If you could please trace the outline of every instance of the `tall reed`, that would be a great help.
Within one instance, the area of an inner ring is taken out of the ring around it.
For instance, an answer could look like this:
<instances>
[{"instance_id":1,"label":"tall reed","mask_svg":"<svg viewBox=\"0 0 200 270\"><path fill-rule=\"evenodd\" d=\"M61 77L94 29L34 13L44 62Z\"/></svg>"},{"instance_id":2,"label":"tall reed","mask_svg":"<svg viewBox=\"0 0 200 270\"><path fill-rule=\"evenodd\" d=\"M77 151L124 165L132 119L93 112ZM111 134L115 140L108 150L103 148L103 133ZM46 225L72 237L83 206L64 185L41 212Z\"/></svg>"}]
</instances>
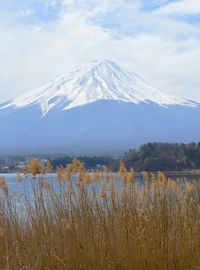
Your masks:
<instances>
[{"instance_id":1,"label":"tall reed","mask_svg":"<svg viewBox=\"0 0 200 270\"><path fill-rule=\"evenodd\" d=\"M46 181L46 174L51 172L51 165L43 166L35 159L31 159L23 170L26 177L17 174L18 181L26 183L28 181L31 190L25 189L23 195L9 193L8 187L5 179L1 177L0 184L1 193L0 200L0 269L30 270L35 269L65 269L69 270L82 269L116 269L151 270L200 269L200 184L196 181L175 180L167 179L163 173L149 175L143 171L144 178L142 187L136 184L133 169L129 173L122 163L118 174L114 174L105 167L100 171L94 171L90 173L84 168L84 164L75 159L72 163L65 168L61 167L57 169L57 184L59 188L54 188L55 184Z\"/></svg>"}]
</instances>

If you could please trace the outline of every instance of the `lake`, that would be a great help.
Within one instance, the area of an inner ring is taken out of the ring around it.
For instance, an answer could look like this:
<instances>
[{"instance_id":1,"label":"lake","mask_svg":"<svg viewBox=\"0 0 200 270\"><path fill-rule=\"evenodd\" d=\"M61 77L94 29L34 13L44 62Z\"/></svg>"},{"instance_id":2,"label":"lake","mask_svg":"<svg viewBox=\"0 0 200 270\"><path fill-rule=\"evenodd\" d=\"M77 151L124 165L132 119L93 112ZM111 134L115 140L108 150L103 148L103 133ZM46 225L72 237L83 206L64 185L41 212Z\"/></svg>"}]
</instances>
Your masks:
<instances>
[{"instance_id":1,"label":"lake","mask_svg":"<svg viewBox=\"0 0 200 270\"><path fill-rule=\"evenodd\" d=\"M29 192L30 195L34 195L32 193L32 188L30 179L23 177L24 181L20 182L18 182L16 174L0 174L0 178L2 175L6 180L10 194L16 192L21 195L25 190ZM186 178L189 180L196 179L194 180L200 181L200 175L196 173L179 172L171 173L167 172L169 173L166 173L166 176L172 178L172 179L181 178L183 179ZM46 181L52 185L57 192L59 190L59 186L57 182L56 175L57 174L47 174L45 177L45 181ZM135 178L134 180L137 185L138 183L138 187L140 188L144 185L144 181L141 174L139 173L135 173ZM121 181L119 178L118 181L113 184L115 184L115 188L119 187L120 189L121 185ZM77 177L75 176L73 177L72 178L72 183L76 183L77 181ZM67 184L67 182L63 184Z\"/></svg>"}]
</instances>

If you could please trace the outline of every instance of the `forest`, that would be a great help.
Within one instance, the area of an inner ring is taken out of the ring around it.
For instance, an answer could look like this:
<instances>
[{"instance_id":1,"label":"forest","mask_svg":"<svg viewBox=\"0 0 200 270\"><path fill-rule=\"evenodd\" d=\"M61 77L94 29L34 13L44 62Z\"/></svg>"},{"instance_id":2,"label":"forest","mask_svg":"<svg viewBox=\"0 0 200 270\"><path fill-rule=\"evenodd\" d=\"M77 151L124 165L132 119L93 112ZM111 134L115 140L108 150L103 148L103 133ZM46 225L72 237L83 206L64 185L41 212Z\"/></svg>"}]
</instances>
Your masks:
<instances>
[{"instance_id":1,"label":"forest","mask_svg":"<svg viewBox=\"0 0 200 270\"><path fill-rule=\"evenodd\" d=\"M121 160L125 165L128 170L132 168L137 172L146 171L174 171L195 170L200 169L200 143L195 143L193 142L188 144L180 143L160 143L156 142L154 143L149 143L142 145L137 149L135 148L131 149L125 153L118 157L114 156L76 156L77 159L85 164L85 168L90 170L93 169L95 170L100 169L105 165L113 171L117 171L119 169ZM20 167L26 164L28 159L31 158L27 154L22 156L0 156L0 172L3 173L9 172L12 173L20 170ZM53 170L55 172L57 168L61 166L65 167L73 161L74 156L57 154L52 154L48 155L38 155L33 157L37 158L41 163L45 163L47 159L51 162Z\"/></svg>"},{"instance_id":2,"label":"forest","mask_svg":"<svg viewBox=\"0 0 200 270\"><path fill-rule=\"evenodd\" d=\"M116 159L111 157L106 157L90 156L92 157L86 156L80 156L76 158L79 160L79 161L84 163L86 169L99 169L104 165L105 165L109 168L111 168L112 164L114 164ZM52 159L50 160L53 170L56 170L56 168L61 166L65 167L68 164L72 163L73 159L73 157L69 156L64 156L66 157L61 157L56 159Z\"/></svg>"},{"instance_id":3,"label":"forest","mask_svg":"<svg viewBox=\"0 0 200 270\"><path fill-rule=\"evenodd\" d=\"M125 153L122 159L127 169L133 168L137 171L175 171L200 169L200 142L198 143L191 143L187 144L181 143L182 144L174 143L148 143L141 146L138 150L134 149L130 149L129 151ZM115 171L119 167L120 161L115 161L112 167Z\"/></svg>"},{"instance_id":4,"label":"forest","mask_svg":"<svg viewBox=\"0 0 200 270\"><path fill-rule=\"evenodd\" d=\"M121 160L127 169L134 168L135 171L174 171L191 170L200 169L200 143L195 143L193 142L188 144L180 143L182 144L174 143L160 143L157 142L153 143L149 143L141 145L139 149L131 149L122 156L117 158L111 157L100 157L96 156L88 157L76 157L82 162L84 162L86 169L98 169L105 164L110 170L117 171L119 168ZM57 166L62 166L64 167L68 164L72 162L73 158L69 156L59 158L50 160L54 170L56 170Z\"/></svg>"}]
</instances>

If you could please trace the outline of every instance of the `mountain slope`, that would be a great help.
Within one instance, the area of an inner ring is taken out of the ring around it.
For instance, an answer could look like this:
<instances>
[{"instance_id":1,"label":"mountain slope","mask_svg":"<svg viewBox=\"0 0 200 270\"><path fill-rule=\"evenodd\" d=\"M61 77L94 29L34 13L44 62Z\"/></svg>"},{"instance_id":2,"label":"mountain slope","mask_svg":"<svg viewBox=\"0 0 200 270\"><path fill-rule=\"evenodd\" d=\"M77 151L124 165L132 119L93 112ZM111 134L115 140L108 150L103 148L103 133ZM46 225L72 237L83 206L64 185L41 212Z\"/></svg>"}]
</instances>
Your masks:
<instances>
[{"instance_id":1,"label":"mountain slope","mask_svg":"<svg viewBox=\"0 0 200 270\"><path fill-rule=\"evenodd\" d=\"M112 100L132 103L137 104L141 102L154 102L162 106L173 105L196 106L196 103L168 95L142 80L140 77L121 68L116 63L106 60L102 61L93 61L75 70L67 75L62 77L39 89L34 90L23 95L3 105L0 109L21 108L36 104L40 106L44 117L52 108L56 109L67 110L79 106L85 105L100 100Z\"/></svg>"},{"instance_id":2,"label":"mountain slope","mask_svg":"<svg viewBox=\"0 0 200 270\"><path fill-rule=\"evenodd\" d=\"M58 110L51 110L45 117L41 117L41 113L36 106L28 107L17 110L13 113L0 113L0 121L2 128L0 134L0 152L13 154L14 153L46 153L59 152L84 154L83 153L91 154L120 151L123 152L133 147L136 147L144 143L157 141L162 142L188 142L200 140L200 107L187 107L174 105L170 105L167 109L154 103L142 103L138 104L119 102L107 100L108 101L100 101L70 109L66 111Z\"/></svg>"},{"instance_id":3,"label":"mountain slope","mask_svg":"<svg viewBox=\"0 0 200 270\"><path fill-rule=\"evenodd\" d=\"M126 71L113 62L107 61L93 61L40 89L34 90L20 97L0 105L0 122L1 126L0 137L0 153L47 153L56 152L79 153L89 153L122 151L149 142L188 142L200 140L200 107L198 103L170 96L148 84L135 74Z\"/></svg>"}]
</instances>

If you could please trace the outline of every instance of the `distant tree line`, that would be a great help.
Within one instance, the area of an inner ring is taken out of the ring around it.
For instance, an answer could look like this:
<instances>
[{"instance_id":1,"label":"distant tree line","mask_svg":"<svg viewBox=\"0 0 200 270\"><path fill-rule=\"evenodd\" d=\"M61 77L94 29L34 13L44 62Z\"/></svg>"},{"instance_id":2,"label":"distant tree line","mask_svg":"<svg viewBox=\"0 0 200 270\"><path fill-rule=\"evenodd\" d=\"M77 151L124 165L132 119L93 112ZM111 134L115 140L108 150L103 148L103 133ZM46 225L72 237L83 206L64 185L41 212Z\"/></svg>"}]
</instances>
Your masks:
<instances>
[{"instance_id":1,"label":"distant tree line","mask_svg":"<svg viewBox=\"0 0 200 270\"><path fill-rule=\"evenodd\" d=\"M148 143L141 146L138 150L134 149L131 149L127 152L120 158L116 159L111 157L100 157L94 156L90 157L86 156L76 157L82 162L84 162L86 169L98 169L105 164L110 170L117 171L120 165L120 161L123 161L127 169L134 168L135 171L175 171L189 170L200 169L200 142L198 143L181 144L175 143ZM59 166L63 166L64 167L68 164L72 163L74 157L67 156L54 159L50 159L50 161L54 170Z\"/></svg>"},{"instance_id":2,"label":"distant tree line","mask_svg":"<svg viewBox=\"0 0 200 270\"><path fill-rule=\"evenodd\" d=\"M94 156L90 157L86 156L79 156L81 157L76 157L79 161L84 163L86 169L97 169L104 165L105 165L110 168L113 163L114 163L115 159L111 157L100 157ZM51 163L53 170L56 170L56 168L61 166L66 167L66 165L72 163L73 159L73 157L72 157L67 156L63 157L55 159L49 159Z\"/></svg>"},{"instance_id":3,"label":"distant tree line","mask_svg":"<svg viewBox=\"0 0 200 270\"><path fill-rule=\"evenodd\" d=\"M189 170L200 169L200 142L198 143L181 144L175 143L148 143L143 145L138 149L131 149L127 152L120 158L117 159L113 157L95 156L85 156L75 157L85 164L86 169L101 169L101 166L106 165L110 169L117 171L120 165L120 161L123 161L127 169L134 168L135 171L176 171ZM0 159L0 173L5 171L5 166L7 166L9 171L15 171L19 162L23 161L25 162L28 156L9 156L3 157L3 155ZM68 156L51 155L48 159L49 159L51 163L54 171L59 166L67 167L65 165L72 163L74 157ZM48 158L43 155L36 157L39 158Z\"/></svg>"},{"instance_id":4,"label":"distant tree line","mask_svg":"<svg viewBox=\"0 0 200 270\"><path fill-rule=\"evenodd\" d=\"M198 143L191 143L187 144L181 143L182 144L174 143L150 143L140 146L139 150L134 149L130 149L129 152L125 153L122 159L127 169L133 168L137 171L174 171L187 170L200 169L200 142ZM117 170L119 166L120 160L114 162L111 166L113 170Z\"/></svg>"}]
</instances>

